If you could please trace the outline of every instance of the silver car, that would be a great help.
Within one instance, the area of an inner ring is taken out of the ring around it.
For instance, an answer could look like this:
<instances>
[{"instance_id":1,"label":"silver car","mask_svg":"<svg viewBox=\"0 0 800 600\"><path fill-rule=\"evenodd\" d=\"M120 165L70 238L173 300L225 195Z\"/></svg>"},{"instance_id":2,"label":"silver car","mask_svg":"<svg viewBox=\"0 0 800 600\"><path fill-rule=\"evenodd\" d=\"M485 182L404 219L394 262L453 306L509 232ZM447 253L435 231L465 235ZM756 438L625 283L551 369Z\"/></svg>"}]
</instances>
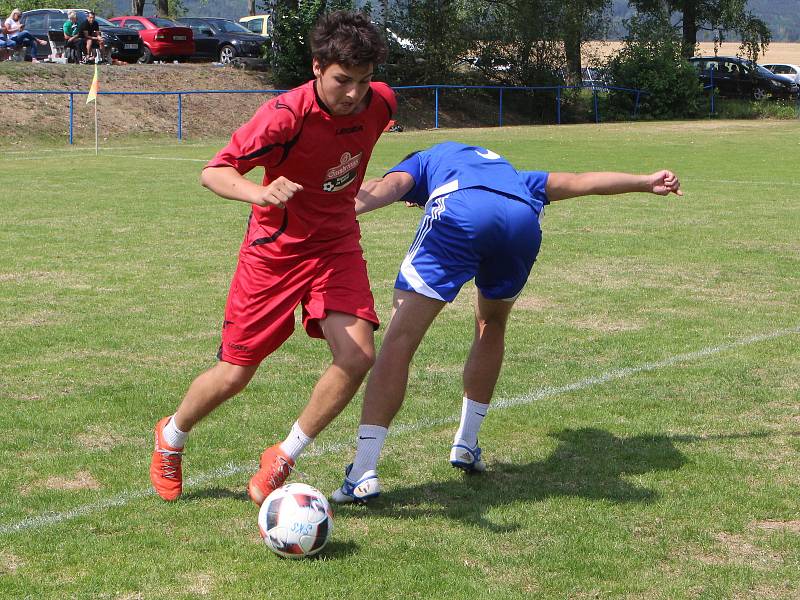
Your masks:
<instances>
[{"instance_id":1,"label":"silver car","mask_svg":"<svg viewBox=\"0 0 800 600\"><path fill-rule=\"evenodd\" d=\"M800 66L792 64L765 64L763 66L774 74L797 84L800 84Z\"/></svg>"}]
</instances>

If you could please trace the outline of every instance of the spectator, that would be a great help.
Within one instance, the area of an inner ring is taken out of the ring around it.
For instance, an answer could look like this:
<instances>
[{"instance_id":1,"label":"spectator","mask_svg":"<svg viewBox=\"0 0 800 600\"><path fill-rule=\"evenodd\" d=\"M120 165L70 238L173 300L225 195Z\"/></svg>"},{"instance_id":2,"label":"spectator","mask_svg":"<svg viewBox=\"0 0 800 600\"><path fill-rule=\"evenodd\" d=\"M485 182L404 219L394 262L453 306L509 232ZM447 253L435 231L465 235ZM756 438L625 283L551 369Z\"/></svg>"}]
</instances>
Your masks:
<instances>
[{"instance_id":1,"label":"spectator","mask_svg":"<svg viewBox=\"0 0 800 600\"><path fill-rule=\"evenodd\" d=\"M48 42L35 38L30 32L24 31L24 26L21 22L21 9L15 8L5 22L4 27L7 33L9 39L17 45L27 46L30 47L32 62L36 63L39 62L37 58L37 44L42 45L48 45Z\"/></svg>"},{"instance_id":2,"label":"spectator","mask_svg":"<svg viewBox=\"0 0 800 600\"><path fill-rule=\"evenodd\" d=\"M99 62L105 51L104 41L100 32L99 25L96 20L94 12L90 11L87 14L87 19L80 25L79 32L80 36L85 39L85 57L84 62L91 61L92 51L93 48L99 48L100 52L100 57L96 60Z\"/></svg>"},{"instance_id":3,"label":"spectator","mask_svg":"<svg viewBox=\"0 0 800 600\"><path fill-rule=\"evenodd\" d=\"M0 61L6 60L10 58L11 54L16 47L16 43L8 37L6 28L4 22L0 21Z\"/></svg>"},{"instance_id":4,"label":"spectator","mask_svg":"<svg viewBox=\"0 0 800 600\"><path fill-rule=\"evenodd\" d=\"M63 23L63 31L65 39L65 55L68 55L67 49L72 49L74 56L74 62L80 62L82 54L81 43L80 26L77 21L77 14L75 10L68 10L68 20Z\"/></svg>"}]
</instances>

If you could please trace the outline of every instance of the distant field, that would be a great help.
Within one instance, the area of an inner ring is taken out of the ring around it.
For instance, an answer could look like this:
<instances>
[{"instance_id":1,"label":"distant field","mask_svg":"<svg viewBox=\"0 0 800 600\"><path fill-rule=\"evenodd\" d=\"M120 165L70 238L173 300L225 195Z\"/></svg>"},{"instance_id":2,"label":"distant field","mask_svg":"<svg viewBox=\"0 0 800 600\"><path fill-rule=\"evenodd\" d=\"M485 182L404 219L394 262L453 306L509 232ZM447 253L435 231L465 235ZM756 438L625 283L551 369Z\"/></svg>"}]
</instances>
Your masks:
<instances>
[{"instance_id":1,"label":"distant field","mask_svg":"<svg viewBox=\"0 0 800 600\"><path fill-rule=\"evenodd\" d=\"M759 63L781 63L800 64L800 43L775 42L769 45L767 52L759 57ZM587 44L585 52L587 56L607 57L619 50L622 42L591 42ZM739 51L739 42L729 42L719 46L717 53L721 55L736 55ZM700 55L714 55L714 43L702 42L700 46Z\"/></svg>"},{"instance_id":2,"label":"distant field","mask_svg":"<svg viewBox=\"0 0 800 600\"><path fill-rule=\"evenodd\" d=\"M416 355L407 399L379 468L386 493L370 507L336 507L333 540L318 560L291 562L276 558L262 544L245 487L262 449L285 434L328 360L327 346L298 332L266 362L250 387L196 428L187 444L185 497L165 504L151 494L147 472L155 420L173 409L193 377L214 362L222 311L247 213L246 206L216 198L198 185L198 170L226 140L202 144L114 140L96 157L89 143L66 150L61 142L0 153L0 170L7 187L0 204L0 599L26 599L371 598L378 599L785 599L800 597L800 184L800 122L705 122L417 131L383 136L368 169L374 177L410 151L448 138L482 144L531 169L649 171L668 166L681 175L684 198L637 195L564 201L547 208L542 254L512 316L504 371L480 439L489 468L483 476L463 477L446 460L460 410L461 368L472 334L472 284L442 314ZM361 219L364 246L379 314L387 319L395 272L412 237L420 212L396 206ZM360 396L300 460L303 480L329 493L340 484L344 465L350 460L360 406Z\"/></svg>"}]
</instances>

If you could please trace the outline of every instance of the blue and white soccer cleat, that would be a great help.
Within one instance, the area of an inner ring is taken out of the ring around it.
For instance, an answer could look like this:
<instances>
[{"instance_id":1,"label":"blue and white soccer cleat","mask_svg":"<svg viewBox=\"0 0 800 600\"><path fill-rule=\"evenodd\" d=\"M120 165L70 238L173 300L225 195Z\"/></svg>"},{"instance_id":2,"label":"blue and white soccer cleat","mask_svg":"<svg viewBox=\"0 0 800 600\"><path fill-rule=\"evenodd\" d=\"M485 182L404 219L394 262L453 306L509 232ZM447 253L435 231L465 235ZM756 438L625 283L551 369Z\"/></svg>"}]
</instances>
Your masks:
<instances>
[{"instance_id":1,"label":"blue and white soccer cleat","mask_svg":"<svg viewBox=\"0 0 800 600\"><path fill-rule=\"evenodd\" d=\"M486 465L481 458L481 448L476 444L475 449L462 444L455 444L451 447L450 458L450 462L453 467L460 469L468 473L478 472L482 472L486 470Z\"/></svg>"},{"instance_id":2,"label":"blue and white soccer cleat","mask_svg":"<svg viewBox=\"0 0 800 600\"><path fill-rule=\"evenodd\" d=\"M345 473L345 478L342 486L331 494L331 498L333 502L341 504L348 503L365 503L371 499L380 495L380 486L376 471L372 470L365 472L361 478L354 482L348 478L353 466L351 462L346 468Z\"/></svg>"}]
</instances>

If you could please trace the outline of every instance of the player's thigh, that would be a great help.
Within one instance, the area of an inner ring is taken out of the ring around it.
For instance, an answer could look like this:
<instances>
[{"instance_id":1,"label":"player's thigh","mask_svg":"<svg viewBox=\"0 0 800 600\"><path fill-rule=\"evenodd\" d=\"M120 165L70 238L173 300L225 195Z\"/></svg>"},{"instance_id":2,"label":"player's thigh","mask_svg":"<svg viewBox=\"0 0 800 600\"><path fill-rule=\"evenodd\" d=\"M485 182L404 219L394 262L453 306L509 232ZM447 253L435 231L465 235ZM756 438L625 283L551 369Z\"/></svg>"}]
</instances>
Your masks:
<instances>
[{"instance_id":1,"label":"player's thigh","mask_svg":"<svg viewBox=\"0 0 800 600\"><path fill-rule=\"evenodd\" d=\"M433 321L445 305L444 301L437 300L411 291L396 289L394 293L392 315L384 337L381 349L382 353L398 351L411 352L415 351Z\"/></svg>"},{"instance_id":2,"label":"player's thigh","mask_svg":"<svg viewBox=\"0 0 800 600\"><path fill-rule=\"evenodd\" d=\"M515 299L488 299L478 288L477 293L477 299L475 309L475 318L479 323L496 324L505 327L514 304Z\"/></svg>"},{"instance_id":3,"label":"player's thigh","mask_svg":"<svg viewBox=\"0 0 800 600\"><path fill-rule=\"evenodd\" d=\"M319 325L332 353L334 363L347 367L348 364L353 370L368 369L374 361L375 354L374 339L374 327L373 323L354 315L335 311L331 311L324 318L319 321Z\"/></svg>"}]
</instances>

